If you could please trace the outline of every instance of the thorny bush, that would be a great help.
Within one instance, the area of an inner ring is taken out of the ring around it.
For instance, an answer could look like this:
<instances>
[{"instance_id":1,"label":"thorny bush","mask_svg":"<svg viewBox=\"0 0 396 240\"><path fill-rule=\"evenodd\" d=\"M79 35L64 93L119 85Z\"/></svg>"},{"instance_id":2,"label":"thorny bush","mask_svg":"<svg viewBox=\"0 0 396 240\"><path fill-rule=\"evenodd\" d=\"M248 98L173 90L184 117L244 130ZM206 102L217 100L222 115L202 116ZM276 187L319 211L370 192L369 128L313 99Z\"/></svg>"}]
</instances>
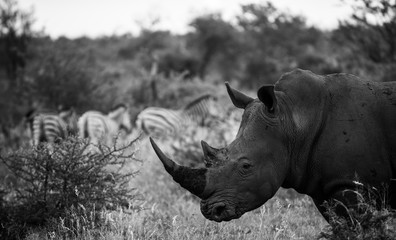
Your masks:
<instances>
[{"instance_id":1,"label":"thorny bush","mask_svg":"<svg viewBox=\"0 0 396 240\"><path fill-rule=\"evenodd\" d=\"M369 186L365 186L357 182L359 187L355 190L350 190L356 197L357 203L356 207L346 207L342 202L335 200L325 203L326 213L329 219L329 227L322 231L319 237L321 239L337 240L350 239L374 239L391 240L396 239L396 212L390 209L386 200L387 186L380 190ZM345 214L340 215L340 210Z\"/></svg>"},{"instance_id":2,"label":"thorny bush","mask_svg":"<svg viewBox=\"0 0 396 240\"><path fill-rule=\"evenodd\" d=\"M115 209L119 207L129 207L131 202L136 196L135 189L130 187L129 182L136 172L124 167L131 161L139 161L134 157L135 151L132 147L138 139L134 139L130 143L120 147L116 143L110 147L100 145L96 146L99 151L93 152L88 150L93 146L86 140L70 137L61 143L52 145L45 144L0 155L3 163L12 173L1 187L0 192L0 221L1 225L0 238L18 238L24 235L29 228L44 225L51 219L64 217L71 208L84 208L87 213L94 209Z\"/></svg>"}]
</instances>

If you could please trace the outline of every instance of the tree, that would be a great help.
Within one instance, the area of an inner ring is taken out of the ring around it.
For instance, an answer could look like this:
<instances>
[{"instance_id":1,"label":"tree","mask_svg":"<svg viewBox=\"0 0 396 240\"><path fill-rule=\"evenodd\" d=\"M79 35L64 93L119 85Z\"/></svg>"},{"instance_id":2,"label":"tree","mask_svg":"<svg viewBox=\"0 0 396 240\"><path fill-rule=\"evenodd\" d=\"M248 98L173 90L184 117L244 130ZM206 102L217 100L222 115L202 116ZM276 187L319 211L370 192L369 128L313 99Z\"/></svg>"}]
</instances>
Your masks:
<instances>
[{"instance_id":1,"label":"tree","mask_svg":"<svg viewBox=\"0 0 396 240\"><path fill-rule=\"evenodd\" d=\"M115 99L115 95L112 83L113 78L101 75L96 61L94 57L90 56L89 52L78 49L78 43L66 38L60 38L55 41L45 38L35 39L34 50L37 54L33 62L32 60L26 70L27 75L33 80L29 84L29 96L32 100L30 101L36 105L48 109L57 109L60 105L77 107L81 111L92 109L105 110L110 108L114 103L110 100Z\"/></svg>"},{"instance_id":2,"label":"tree","mask_svg":"<svg viewBox=\"0 0 396 240\"><path fill-rule=\"evenodd\" d=\"M125 47L121 48L118 53L121 58L128 59L141 59L142 63L145 68L149 70L152 64L153 60L153 55L155 55L155 52L163 50L171 46L172 42L176 40L174 38L169 31L155 31L147 29L143 29L138 37L131 39L129 44Z\"/></svg>"},{"instance_id":3,"label":"tree","mask_svg":"<svg viewBox=\"0 0 396 240\"><path fill-rule=\"evenodd\" d=\"M17 2L14 0L1 0L0 5L0 62L3 67L4 65L6 75L10 82L11 86L18 85L18 77L17 75L19 70L24 68L26 64L27 53L28 49L28 44L33 34L31 27L33 22L32 13L18 9Z\"/></svg>"},{"instance_id":4,"label":"tree","mask_svg":"<svg viewBox=\"0 0 396 240\"><path fill-rule=\"evenodd\" d=\"M343 0L353 8L353 13L348 20L341 22L339 27L333 34L333 39L339 48L341 48L340 55L342 59L342 64L347 67L350 72L364 76L369 79L380 81L394 81L396 77L396 0Z\"/></svg>"},{"instance_id":5,"label":"tree","mask_svg":"<svg viewBox=\"0 0 396 240\"><path fill-rule=\"evenodd\" d=\"M244 83L250 87L252 87L264 81L270 83L275 82L279 77L282 72L298 66L299 58L305 54L312 48L317 48L318 43L322 37L322 32L313 27L307 27L304 17L291 15L278 10L269 2L265 4L248 4L242 6L242 12L238 17L238 25L243 31L244 41L245 45L244 56L246 64L245 71Z\"/></svg>"},{"instance_id":6,"label":"tree","mask_svg":"<svg viewBox=\"0 0 396 240\"><path fill-rule=\"evenodd\" d=\"M353 0L351 5L354 10L350 20L345 21L340 24L339 32L344 39L355 47L355 51L358 51L364 54L367 58L375 63L396 63L396 0Z\"/></svg>"},{"instance_id":7,"label":"tree","mask_svg":"<svg viewBox=\"0 0 396 240\"><path fill-rule=\"evenodd\" d=\"M0 0L0 113L0 135L3 134L5 138L9 138L10 133L9 130L18 120L26 109L23 109L26 104L25 91L23 71L25 67L28 56L28 46L33 34L31 27L33 22L32 13L23 11L18 8L16 0Z\"/></svg>"},{"instance_id":8,"label":"tree","mask_svg":"<svg viewBox=\"0 0 396 240\"><path fill-rule=\"evenodd\" d=\"M240 47L238 40L238 31L229 23L224 21L219 14L210 14L201 16L193 20L190 24L195 30L189 35L189 46L194 47L196 50L200 60L200 66L198 72L201 79L204 79L207 73L207 69L216 56L223 56L222 60L235 62L235 58Z\"/></svg>"}]
</instances>

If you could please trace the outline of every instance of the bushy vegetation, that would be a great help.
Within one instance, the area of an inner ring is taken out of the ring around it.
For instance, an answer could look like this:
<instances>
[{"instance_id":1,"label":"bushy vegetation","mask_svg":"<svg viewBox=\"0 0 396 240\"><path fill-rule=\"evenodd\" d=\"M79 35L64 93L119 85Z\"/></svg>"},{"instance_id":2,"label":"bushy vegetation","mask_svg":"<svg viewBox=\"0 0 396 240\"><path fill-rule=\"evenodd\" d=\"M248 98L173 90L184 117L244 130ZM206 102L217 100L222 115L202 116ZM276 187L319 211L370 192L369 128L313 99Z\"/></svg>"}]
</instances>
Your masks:
<instances>
[{"instance_id":1,"label":"bushy vegetation","mask_svg":"<svg viewBox=\"0 0 396 240\"><path fill-rule=\"evenodd\" d=\"M386 188L380 190L373 188L363 186L353 191L351 191L357 199L357 205L353 208L348 208L342 203L336 200L325 203L326 213L329 219L329 226L321 233L320 237L323 239L335 240L348 239L381 239L385 240L396 239L396 212L390 209L386 202L384 200L384 196L386 196ZM340 208L344 214L340 215Z\"/></svg>"},{"instance_id":2,"label":"bushy vegetation","mask_svg":"<svg viewBox=\"0 0 396 240\"><path fill-rule=\"evenodd\" d=\"M32 227L44 226L54 219L63 219L63 225L74 230L76 223L70 217L74 214L91 217L84 222L88 225L102 223L98 219L102 210L123 207L127 209L131 206L136 194L129 184L132 177L136 174L136 170L124 168L131 161L137 161L134 157L135 151L130 148L136 140L123 147L107 147L99 144L100 151L93 153L89 150L91 146L88 141L70 137L60 144L52 145L45 144L26 149L21 149L15 152L3 153L0 158L9 171L1 187L1 212L0 217L1 227L0 238L20 238ZM65 232L65 236L78 233L72 232Z\"/></svg>"}]
</instances>

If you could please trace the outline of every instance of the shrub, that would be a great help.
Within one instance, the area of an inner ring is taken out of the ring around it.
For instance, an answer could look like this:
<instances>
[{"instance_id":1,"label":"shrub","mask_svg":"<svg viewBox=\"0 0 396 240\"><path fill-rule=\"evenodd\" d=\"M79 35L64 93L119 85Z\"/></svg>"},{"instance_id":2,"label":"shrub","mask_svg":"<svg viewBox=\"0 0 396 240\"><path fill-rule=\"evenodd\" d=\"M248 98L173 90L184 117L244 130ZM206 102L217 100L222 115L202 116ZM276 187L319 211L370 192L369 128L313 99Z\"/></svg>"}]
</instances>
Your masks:
<instances>
[{"instance_id":1,"label":"shrub","mask_svg":"<svg viewBox=\"0 0 396 240\"><path fill-rule=\"evenodd\" d=\"M24 235L29 228L45 225L51 219L64 217L70 214L70 209L84 209L85 213L103 209L115 209L120 206L128 207L136 195L133 189L129 187L129 182L136 172L121 171L130 160L135 160L134 151L129 149L137 139L122 147L113 146L109 147L98 145L99 153L92 153L88 151L90 144L85 140L70 137L58 145L42 145L1 155L0 158L15 177L14 184L3 185L0 190L1 195L0 218L1 227L0 238L18 238Z\"/></svg>"},{"instance_id":2,"label":"shrub","mask_svg":"<svg viewBox=\"0 0 396 240\"><path fill-rule=\"evenodd\" d=\"M361 185L357 190L351 191L357 198L357 205L353 208L347 208L344 204L337 200L333 200L324 204L329 221L330 226L322 231L319 237L321 239L339 240L348 239L380 239L387 240L396 239L396 230L395 226L396 220L396 211L390 210L385 201L383 201L385 195L381 193L387 191L386 189L379 191L377 189ZM340 217L340 208L344 214Z\"/></svg>"}]
</instances>

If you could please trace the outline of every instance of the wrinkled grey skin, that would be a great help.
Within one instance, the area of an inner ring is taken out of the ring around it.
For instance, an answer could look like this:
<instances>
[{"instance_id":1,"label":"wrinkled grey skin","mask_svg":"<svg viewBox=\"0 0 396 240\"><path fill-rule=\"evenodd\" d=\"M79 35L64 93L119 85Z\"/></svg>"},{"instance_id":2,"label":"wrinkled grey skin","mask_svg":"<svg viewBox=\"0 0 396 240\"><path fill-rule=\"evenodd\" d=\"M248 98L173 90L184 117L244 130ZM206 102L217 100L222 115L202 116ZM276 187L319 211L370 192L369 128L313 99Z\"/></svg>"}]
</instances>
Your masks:
<instances>
[{"instance_id":1,"label":"wrinkled grey skin","mask_svg":"<svg viewBox=\"0 0 396 240\"><path fill-rule=\"evenodd\" d=\"M192 169L178 165L164 155L151 138L154 149L169 173L185 188L202 199L201 204L201 211L206 218L216 221L226 221L237 218L247 212L259 207L272 197L280 187L292 188L311 197L320 211L324 213L322 202L334 198L349 204L345 191L356 187L354 180L358 177L361 183L380 188L382 184L391 184L391 179L396 178L396 82L380 83L364 81L352 75L344 74L335 74L324 76L317 75L311 72L297 69L282 76L274 86L264 86L259 89L257 99L251 98L225 84L234 106L245 109L236 139L223 149L215 149L202 142L207 167L199 169ZM394 187L390 192L396 194Z\"/></svg>"}]
</instances>

